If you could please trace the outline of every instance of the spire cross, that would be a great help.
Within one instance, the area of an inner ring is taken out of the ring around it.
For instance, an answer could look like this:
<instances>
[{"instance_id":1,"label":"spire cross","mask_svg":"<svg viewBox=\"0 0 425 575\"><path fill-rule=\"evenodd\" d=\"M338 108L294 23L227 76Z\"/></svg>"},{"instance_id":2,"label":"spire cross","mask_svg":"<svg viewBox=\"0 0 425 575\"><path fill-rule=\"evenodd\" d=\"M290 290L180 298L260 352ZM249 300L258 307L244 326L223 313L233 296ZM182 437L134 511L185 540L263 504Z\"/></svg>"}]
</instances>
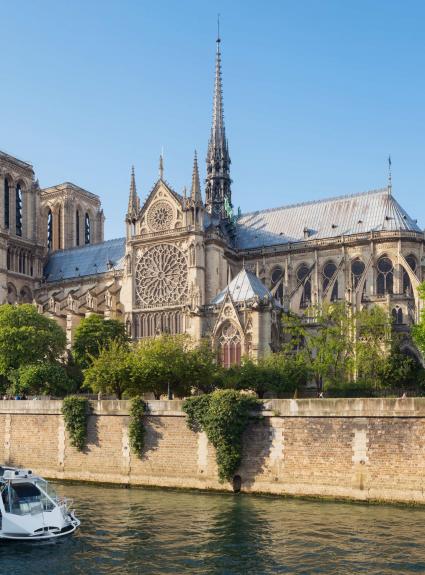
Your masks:
<instances>
[{"instance_id":1,"label":"spire cross","mask_svg":"<svg viewBox=\"0 0 425 575\"><path fill-rule=\"evenodd\" d=\"M216 42L219 43L221 42L220 35L220 15L218 12L217 17L217 38Z\"/></svg>"}]
</instances>

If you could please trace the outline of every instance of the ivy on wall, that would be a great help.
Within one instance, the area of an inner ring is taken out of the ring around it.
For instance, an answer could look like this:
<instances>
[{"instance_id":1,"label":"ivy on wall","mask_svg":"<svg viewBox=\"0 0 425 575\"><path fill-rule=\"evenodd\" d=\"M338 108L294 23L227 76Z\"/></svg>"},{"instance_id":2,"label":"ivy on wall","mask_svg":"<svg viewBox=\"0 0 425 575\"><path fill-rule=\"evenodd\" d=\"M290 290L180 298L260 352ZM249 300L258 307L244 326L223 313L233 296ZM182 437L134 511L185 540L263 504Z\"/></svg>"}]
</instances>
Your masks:
<instances>
[{"instance_id":1,"label":"ivy on wall","mask_svg":"<svg viewBox=\"0 0 425 575\"><path fill-rule=\"evenodd\" d=\"M215 448L220 482L228 481L232 479L242 460L242 436L252 416L252 412L260 407L260 402L254 397L232 390L218 390L211 393L189 398L183 403L183 409L187 415L187 425L193 432L205 431L208 439Z\"/></svg>"},{"instance_id":2,"label":"ivy on wall","mask_svg":"<svg viewBox=\"0 0 425 575\"><path fill-rule=\"evenodd\" d=\"M143 421L143 417L147 411L146 404L140 397L136 397L131 400L129 431L130 449L140 457L142 456L144 445L145 429Z\"/></svg>"},{"instance_id":3,"label":"ivy on wall","mask_svg":"<svg viewBox=\"0 0 425 575\"><path fill-rule=\"evenodd\" d=\"M71 445L81 452L84 449L87 436L87 422L90 409L89 401L86 398L74 396L67 396L62 403L62 413L64 417L66 429L70 438Z\"/></svg>"}]
</instances>

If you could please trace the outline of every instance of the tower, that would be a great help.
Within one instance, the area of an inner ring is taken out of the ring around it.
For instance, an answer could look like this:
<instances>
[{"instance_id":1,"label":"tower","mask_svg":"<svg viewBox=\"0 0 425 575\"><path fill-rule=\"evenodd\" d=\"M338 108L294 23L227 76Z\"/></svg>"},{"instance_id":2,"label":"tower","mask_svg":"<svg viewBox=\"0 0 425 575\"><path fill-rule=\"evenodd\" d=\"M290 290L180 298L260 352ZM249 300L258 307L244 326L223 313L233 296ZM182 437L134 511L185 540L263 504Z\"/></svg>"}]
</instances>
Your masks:
<instances>
[{"instance_id":1,"label":"tower","mask_svg":"<svg viewBox=\"0 0 425 575\"><path fill-rule=\"evenodd\" d=\"M218 36L216 42L215 86L214 87L213 110L213 120L206 161L207 166L206 187L206 210L213 216L223 219L229 219L232 207L231 196L230 159L225 131L223 109L223 102L221 68L220 36Z\"/></svg>"}]
</instances>

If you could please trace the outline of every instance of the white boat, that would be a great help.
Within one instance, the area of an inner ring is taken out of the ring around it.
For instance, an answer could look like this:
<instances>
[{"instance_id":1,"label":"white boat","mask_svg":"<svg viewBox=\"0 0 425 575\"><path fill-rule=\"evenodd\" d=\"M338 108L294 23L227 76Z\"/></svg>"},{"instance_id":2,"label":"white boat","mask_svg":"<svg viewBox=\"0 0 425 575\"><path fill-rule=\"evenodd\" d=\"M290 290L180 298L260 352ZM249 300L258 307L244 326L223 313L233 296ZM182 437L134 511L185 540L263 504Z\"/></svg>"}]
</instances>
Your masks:
<instances>
[{"instance_id":1,"label":"white boat","mask_svg":"<svg viewBox=\"0 0 425 575\"><path fill-rule=\"evenodd\" d=\"M27 541L42 540L56 538L71 534L79 527L80 523L71 507L73 501L58 497L51 485L43 478L33 474L31 470L0 466L0 539Z\"/></svg>"}]
</instances>

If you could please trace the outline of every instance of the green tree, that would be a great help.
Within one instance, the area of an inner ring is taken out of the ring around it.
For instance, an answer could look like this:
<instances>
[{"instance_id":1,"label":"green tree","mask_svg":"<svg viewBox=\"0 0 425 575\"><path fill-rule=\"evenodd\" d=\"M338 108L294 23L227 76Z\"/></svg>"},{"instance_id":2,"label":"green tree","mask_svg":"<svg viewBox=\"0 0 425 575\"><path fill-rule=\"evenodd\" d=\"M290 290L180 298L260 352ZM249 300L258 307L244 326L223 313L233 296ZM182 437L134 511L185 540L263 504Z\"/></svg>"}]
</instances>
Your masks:
<instances>
[{"instance_id":1,"label":"green tree","mask_svg":"<svg viewBox=\"0 0 425 575\"><path fill-rule=\"evenodd\" d=\"M185 371L187 378L194 390L205 393L209 393L222 386L223 376L223 369L217 364L216 355L212 349L209 340L205 339L197 345L186 350L185 364L186 363Z\"/></svg>"},{"instance_id":2,"label":"green tree","mask_svg":"<svg viewBox=\"0 0 425 575\"><path fill-rule=\"evenodd\" d=\"M412 327L412 336L414 341L416 345L420 351L423 357L425 357L425 305L421 311L420 320L417 324ZM425 299L425 281L419 286L418 290L420 298L424 303Z\"/></svg>"},{"instance_id":3,"label":"green tree","mask_svg":"<svg viewBox=\"0 0 425 575\"><path fill-rule=\"evenodd\" d=\"M50 395L58 397L62 397L76 390L75 382L68 377L65 366L58 363L44 363L32 365L23 366L11 374L12 385L9 391L15 393L30 395Z\"/></svg>"},{"instance_id":4,"label":"green tree","mask_svg":"<svg viewBox=\"0 0 425 575\"><path fill-rule=\"evenodd\" d=\"M301 355L296 366L292 365L292 368L296 367L313 378L316 384L317 390L320 391L327 385L345 380L351 369L352 353L353 319L345 303L326 303L321 307L315 307L308 310L306 317L300 318L290 315L285 316L283 322L283 329L286 342L283 347L286 356L296 353Z\"/></svg>"},{"instance_id":5,"label":"green tree","mask_svg":"<svg viewBox=\"0 0 425 575\"><path fill-rule=\"evenodd\" d=\"M120 321L112 319L104 319L98 315L91 315L83 319L76 330L73 348L73 354L76 361L82 369L86 369L99 354L101 350L109 346L113 340L125 345L128 341L128 337L126 333L124 324Z\"/></svg>"},{"instance_id":6,"label":"green tree","mask_svg":"<svg viewBox=\"0 0 425 575\"><path fill-rule=\"evenodd\" d=\"M151 392L157 400L164 394L173 394L182 397L190 394L192 383L190 379L190 364L188 360L188 348L190 341L187 336L179 336L163 335L158 337L141 340L135 349L132 364L132 372L131 377L132 381L133 395L138 395Z\"/></svg>"},{"instance_id":7,"label":"green tree","mask_svg":"<svg viewBox=\"0 0 425 575\"><path fill-rule=\"evenodd\" d=\"M133 354L127 345L113 339L109 345L101 350L98 356L93 358L90 365L84 372L84 386L96 393L100 392L106 394L115 394L118 399L122 399L123 395L131 389L131 378Z\"/></svg>"},{"instance_id":8,"label":"green tree","mask_svg":"<svg viewBox=\"0 0 425 575\"><path fill-rule=\"evenodd\" d=\"M66 344L66 337L62 328L53 320L38 313L34 306L27 304L16 306L6 304L0 306L0 374L7 377L12 370L16 370L23 366L44 363L55 363L64 352Z\"/></svg>"}]
</instances>

